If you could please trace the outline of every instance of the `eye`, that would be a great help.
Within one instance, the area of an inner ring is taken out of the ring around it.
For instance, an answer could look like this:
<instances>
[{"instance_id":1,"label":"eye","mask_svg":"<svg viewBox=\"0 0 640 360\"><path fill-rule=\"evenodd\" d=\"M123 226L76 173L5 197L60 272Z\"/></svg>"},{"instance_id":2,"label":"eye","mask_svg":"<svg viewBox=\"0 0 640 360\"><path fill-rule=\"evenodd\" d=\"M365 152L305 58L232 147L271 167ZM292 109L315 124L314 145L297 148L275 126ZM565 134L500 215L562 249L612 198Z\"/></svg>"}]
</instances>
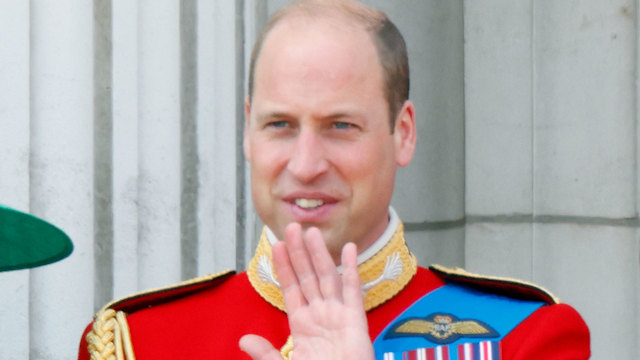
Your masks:
<instances>
[{"instance_id":1,"label":"eye","mask_svg":"<svg viewBox=\"0 0 640 360\"><path fill-rule=\"evenodd\" d=\"M355 126L353 124L345 122L334 122L333 125L334 128L344 130L349 129Z\"/></svg>"},{"instance_id":2,"label":"eye","mask_svg":"<svg viewBox=\"0 0 640 360\"><path fill-rule=\"evenodd\" d=\"M267 124L267 127L280 128L284 128L288 126L288 125L287 121L282 120L280 121L274 121Z\"/></svg>"}]
</instances>

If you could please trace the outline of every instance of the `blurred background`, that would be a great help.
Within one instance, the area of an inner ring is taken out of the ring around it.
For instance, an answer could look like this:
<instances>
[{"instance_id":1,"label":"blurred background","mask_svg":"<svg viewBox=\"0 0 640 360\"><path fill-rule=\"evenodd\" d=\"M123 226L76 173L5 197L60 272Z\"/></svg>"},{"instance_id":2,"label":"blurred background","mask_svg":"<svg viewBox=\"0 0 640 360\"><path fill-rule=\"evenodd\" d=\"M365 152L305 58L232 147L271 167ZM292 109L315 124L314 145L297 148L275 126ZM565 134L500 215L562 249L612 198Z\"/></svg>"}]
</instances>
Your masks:
<instances>
[{"instance_id":1,"label":"blurred background","mask_svg":"<svg viewBox=\"0 0 640 360\"><path fill-rule=\"evenodd\" d=\"M0 359L74 359L79 339L95 311L114 298L228 268L244 269L252 253L261 225L252 210L246 163L241 150L246 75L251 48L267 17L286 1L238 0L1 0L0 13L0 203L39 216L65 230L74 242L74 254L61 262L36 269L0 273ZM419 140L415 161L399 173L393 204L406 226L408 241L424 267L432 263L464 267L471 271L528 280L540 284L580 311L591 329L593 359L640 359L640 232L638 82L639 55L637 1L473 0L371 0L363 2L385 11L403 32L410 50L411 98L416 105Z\"/></svg>"}]
</instances>

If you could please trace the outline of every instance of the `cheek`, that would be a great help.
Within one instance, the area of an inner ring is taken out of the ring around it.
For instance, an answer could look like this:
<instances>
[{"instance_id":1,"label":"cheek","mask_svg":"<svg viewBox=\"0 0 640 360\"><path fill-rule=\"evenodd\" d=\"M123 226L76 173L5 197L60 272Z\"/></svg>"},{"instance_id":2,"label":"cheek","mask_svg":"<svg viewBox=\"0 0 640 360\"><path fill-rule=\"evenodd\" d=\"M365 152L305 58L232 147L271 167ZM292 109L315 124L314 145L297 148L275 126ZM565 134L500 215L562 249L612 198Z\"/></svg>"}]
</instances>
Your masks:
<instances>
[{"instance_id":1,"label":"cheek","mask_svg":"<svg viewBox=\"0 0 640 360\"><path fill-rule=\"evenodd\" d=\"M267 186L274 182L286 166L287 161L287 153L286 149L271 142L253 139L251 143L251 160L250 165L251 171L252 187L256 189Z\"/></svg>"},{"instance_id":2,"label":"cheek","mask_svg":"<svg viewBox=\"0 0 640 360\"><path fill-rule=\"evenodd\" d=\"M375 141L369 143L364 146L358 146L348 150L342 149L336 153L336 167L346 181L350 182L354 188L354 191L360 191L365 190L357 188L365 188L369 192L373 192L375 187L386 184L390 172L394 172L393 150L386 146L384 142Z\"/></svg>"},{"instance_id":3,"label":"cheek","mask_svg":"<svg viewBox=\"0 0 640 360\"><path fill-rule=\"evenodd\" d=\"M392 146L388 146L388 142L380 141L373 144L365 149L361 149L359 154L357 160L352 163L353 170L351 175L354 185L354 192L360 193L359 195L365 198L360 201L371 202L375 202L376 200L385 201L389 194L390 190L393 186L395 174L395 165Z\"/></svg>"},{"instance_id":4,"label":"cheek","mask_svg":"<svg viewBox=\"0 0 640 360\"><path fill-rule=\"evenodd\" d=\"M270 221L271 215L271 189L277 175L274 169L275 157L269 146L263 142L252 139L251 146L251 154L250 171L252 195L253 203L257 212L264 221Z\"/></svg>"}]
</instances>

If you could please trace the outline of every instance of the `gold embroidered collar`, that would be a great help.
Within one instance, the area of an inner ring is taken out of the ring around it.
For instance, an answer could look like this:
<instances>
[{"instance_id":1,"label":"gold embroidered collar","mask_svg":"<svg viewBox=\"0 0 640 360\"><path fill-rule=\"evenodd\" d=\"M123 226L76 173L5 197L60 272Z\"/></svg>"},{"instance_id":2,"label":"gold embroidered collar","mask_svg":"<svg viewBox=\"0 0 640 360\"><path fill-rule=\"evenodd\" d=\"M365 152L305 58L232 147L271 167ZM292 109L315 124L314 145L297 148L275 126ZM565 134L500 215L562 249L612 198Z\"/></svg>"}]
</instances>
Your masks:
<instances>
[{"instance_id":1,"label":"gold embroidered collar","mask_svg":"<svg viewBox=\"0 0 640 360\"><path fill-rule=\"evenodd\" d=\"M391 238L383 248L359 265L358 269L364 295L364 302L365 310L368 311L387 301L401 291L409 282L417 271L417 263L415 257L409 250L405 242L402 222L398 221L398 225ZM254 256L249 264L247 272L249 280L256 291L268 302L280 310L285 311L283 296L276 278L272 263L271 245L267 237L265 226Z\"/></svg>"}]
</instances>

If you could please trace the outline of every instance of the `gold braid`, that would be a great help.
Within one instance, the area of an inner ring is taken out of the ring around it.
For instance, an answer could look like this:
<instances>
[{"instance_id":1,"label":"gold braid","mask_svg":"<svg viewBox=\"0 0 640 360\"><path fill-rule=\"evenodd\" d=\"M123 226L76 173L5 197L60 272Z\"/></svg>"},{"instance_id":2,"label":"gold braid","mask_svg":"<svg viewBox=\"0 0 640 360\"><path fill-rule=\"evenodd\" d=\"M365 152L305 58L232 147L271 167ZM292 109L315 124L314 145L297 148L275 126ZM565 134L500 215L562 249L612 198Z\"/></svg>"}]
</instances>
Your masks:
<instances>
[{"instance_id":1,"label":"gold braid","mask_svg":"<svg viewBox=\"0 0 640 360\"><path fill-rule=\"evenodd\" d=\"M87 334L86 338L88 345L88 351L92 360L135 360L135 357L125 313L121 311L116 312L114 309L104 309L97 314L93 324L92 330Z\"/></svg>"},{"instance_id":2,"label":"gold braid","mask_svg":"<svg viewBox=\"0 0 640 360\"><path fill-rule=\"evenodd\" d=\"M292 359L293 351L293 340L291 335L290 335L287 340L285 344L282 347L280 351L281 354L284 360L290 360Z\"/></svg>"}]
</instances>

